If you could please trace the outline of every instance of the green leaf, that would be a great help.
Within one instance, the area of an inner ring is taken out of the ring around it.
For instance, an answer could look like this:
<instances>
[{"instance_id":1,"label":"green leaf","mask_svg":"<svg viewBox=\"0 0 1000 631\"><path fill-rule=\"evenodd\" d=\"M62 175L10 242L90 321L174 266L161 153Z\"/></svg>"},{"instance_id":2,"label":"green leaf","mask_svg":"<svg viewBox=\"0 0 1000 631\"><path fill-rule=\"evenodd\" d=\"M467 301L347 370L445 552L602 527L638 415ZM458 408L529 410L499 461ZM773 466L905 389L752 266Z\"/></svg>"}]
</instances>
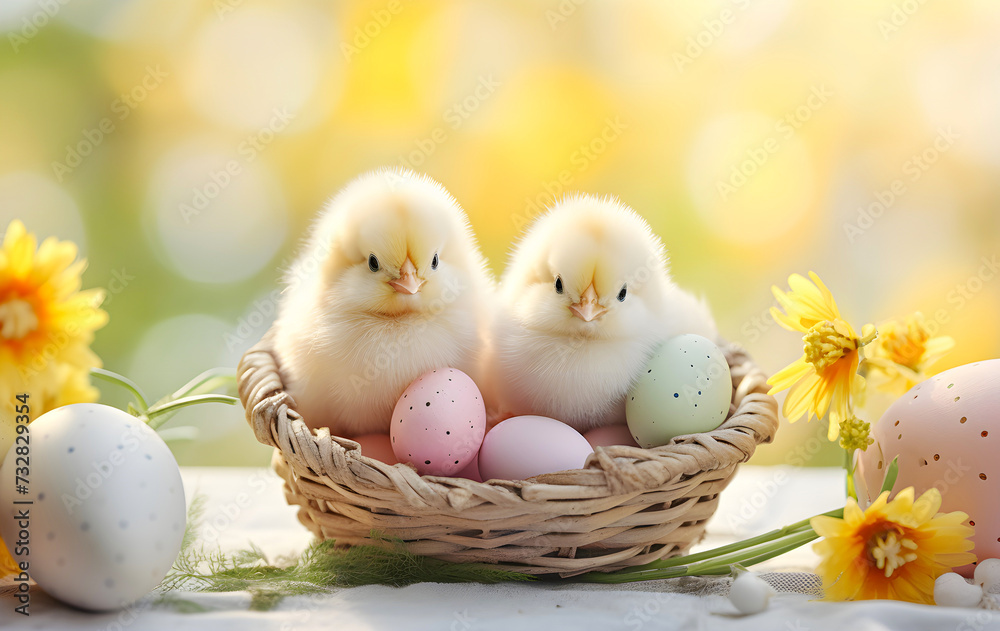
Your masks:
<instances>
[{"instance_id":1,"label":"green leaf","mask_svg":"<svg viewBox=\"0 0 1000 631\"><path fill-rule=\"evenodd\" d=\"M125 388L130 391L137 402L139 412L145 412L148 408L147 400L144 394L137 384L126 377L117 373L101 368L92 368L90 372L92 376Z\"/></svg>"},{"instance_id":2,"label":"green leaf","mask_svg":"<svg viewBox=\"0 0 1000 631\"><path fill-rule=\"evenodd\" d=\"M213 402L234 405L239 403L239 399L231 396L218 394L204 394L202 395L195 395L171 401L164 404L155 406L147 411L146 415L148 419L147 423L151 429L156 429L168 420L173 413L182 408L187 406Z\"/></svg>"},{"instance_id":3,"label":"green leaf","mask_svg":"<svg viewBox=\"0 0 1000 631\"><path fill-rule=\"evenodd\" d=\"M882 484L880 491L880 495L883 492L891 492L898 475L898 457L897 455L888 466Z\"/></svg>"}]
</instances>

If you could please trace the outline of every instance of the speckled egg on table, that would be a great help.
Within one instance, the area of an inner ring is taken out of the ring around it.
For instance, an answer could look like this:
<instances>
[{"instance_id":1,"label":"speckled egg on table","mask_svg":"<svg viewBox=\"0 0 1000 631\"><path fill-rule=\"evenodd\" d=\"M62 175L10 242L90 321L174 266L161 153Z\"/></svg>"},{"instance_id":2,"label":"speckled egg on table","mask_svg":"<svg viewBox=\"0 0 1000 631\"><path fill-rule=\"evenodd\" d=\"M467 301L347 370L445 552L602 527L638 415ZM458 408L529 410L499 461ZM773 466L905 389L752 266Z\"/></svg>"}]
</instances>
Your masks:
<instances>
[{"instance_id":1,"label":"speckled egg on table","mask_svg":"<svg viewBox=\"0 0 1000 631\"><path fill-rule=\"evenodd\" d=\"M396 404L391 421L390 432L393 451L400 462L411 463L421 475L453 476L470 464L478 452L485 434L486 424L485 406L479 389L469 376L453 367L427 371L410 384Z\"/></svg>"},{"instance_id":2,"label":"speckled egg on table","mask_svg":"<svg viewBox=\"0 0 1000 631\"><path fill-rule=\"evenodd\" d=\"M636 442L645 449L664 445L677 436L714 430L727 419L732 394L732 380L727 360L721 349L708 339L698 335L686 334L670 338L654 352L647 365L647 371L642 374L626 400L626 417L628 426Z\"/></svg>"},{"instance_id":3,"label":"speckled egg on table","mask_svg":"<svg viewBox=\"0 0 1000 631\"><path fill-rule=\"evenodd\" d=\"M30 519L30 574L44 590L57 599L84 609L107 610L125 606L152 590L169 571L180 549L186 521L184 491L178 465L167 445L144 422L120 410L99 404L76 404L53 409L30 424ZM26 497L14 494L16 469L20 464L13 450L0 469L0 533L6 542L17 541L17 521L11 518L15 501Z\"/></svg>"},{"instance_id":4,"label":"speckled egg on table","mask_svg":"<svg viewBox=\"0 0 1000 631\"><path fill-rule=\"evenodd\" d=\"M876 441L863 452L859 452L856 479L860 500L871 502L878 496L887 465L898 455L898 475L894 488L895 492L912 485L918 495L932 487L938 488L942 495L941 512L962 511L969 515L969 522L975 529L973 552L981 559L1000 557L1000 449L1000 358L961 366L943 372L917 385L891 405L874 427L871 436ZM961 572L971 576L971 567L965 567Z\"/></svg>"}]
</instances>

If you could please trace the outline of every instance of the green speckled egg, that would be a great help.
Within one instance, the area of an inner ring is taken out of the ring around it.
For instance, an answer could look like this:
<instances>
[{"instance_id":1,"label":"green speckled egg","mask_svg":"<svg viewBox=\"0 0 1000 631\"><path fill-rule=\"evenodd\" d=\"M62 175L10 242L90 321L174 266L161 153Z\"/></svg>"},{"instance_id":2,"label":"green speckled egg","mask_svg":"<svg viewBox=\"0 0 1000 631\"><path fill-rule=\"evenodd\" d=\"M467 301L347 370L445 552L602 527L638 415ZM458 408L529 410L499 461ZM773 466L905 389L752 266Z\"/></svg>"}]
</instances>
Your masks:
<instances>
[{"instance_id":1,"label":"green speckled egg","mask_svg":"<svg viewBox=\"0 0 1000 631\"><path fill-rule=\"evenodd\" d=\"M692 334L685 334L670 339L657 349L649 360L646 372L641 376L626 400L626 420L631 433L640 447L649 448L664 445L676 436L713 430L723 423L728 414L732 393L732 380L728 364L722 350L707 338Z\"/></svg>"}]
</instances>

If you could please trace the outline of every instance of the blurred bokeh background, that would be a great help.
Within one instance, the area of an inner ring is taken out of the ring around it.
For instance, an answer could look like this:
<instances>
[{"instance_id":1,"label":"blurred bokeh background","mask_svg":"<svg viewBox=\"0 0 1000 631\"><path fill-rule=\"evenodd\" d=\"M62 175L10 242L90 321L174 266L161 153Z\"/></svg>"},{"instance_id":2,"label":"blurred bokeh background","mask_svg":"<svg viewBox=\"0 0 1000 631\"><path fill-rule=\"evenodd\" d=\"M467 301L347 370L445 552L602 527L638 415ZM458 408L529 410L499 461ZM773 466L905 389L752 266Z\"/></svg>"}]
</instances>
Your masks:
<instances>
[{"instance_id":1,"label":"blurred bokeh background","mask_svg":"<svg viewBox=\"0 0 1000 631\"><path fill-rule=\"evenodd\" d=\"M235 364L273 319L278 281L318 208L355 174L382 165L406 165L441 180L467 210L495 273L502 273L508 246L547 201L572 190L614 194L643 214L667 243L678 283L707 296L728 339L744 344L770 373L799 356L802 342L769 319L772 284L784 286L789 273L815 270L828 283L854 325L922 310L937 332L955 337L958 346L937 369L1000 355L1000 4L988 2L725 0L376 1L354 2L223 0L2 0L0 21L0 226L19 216L38 237L54 235L77 242L90 262L84 285L107 287L110 324L98 333L94 347L108 368L128 375L156 396L172 390L206 367ZM184 412L173 423L199 426L199 440L172 444L181 464L265 464L270 452L255 442L239 409L211 406ZM755 463L839 464L839 451L824 440L825 424L784 424L775 445L758 451ZM123 401L120 393L102 386L110 402Z\"/></svg>"}]
</instances>

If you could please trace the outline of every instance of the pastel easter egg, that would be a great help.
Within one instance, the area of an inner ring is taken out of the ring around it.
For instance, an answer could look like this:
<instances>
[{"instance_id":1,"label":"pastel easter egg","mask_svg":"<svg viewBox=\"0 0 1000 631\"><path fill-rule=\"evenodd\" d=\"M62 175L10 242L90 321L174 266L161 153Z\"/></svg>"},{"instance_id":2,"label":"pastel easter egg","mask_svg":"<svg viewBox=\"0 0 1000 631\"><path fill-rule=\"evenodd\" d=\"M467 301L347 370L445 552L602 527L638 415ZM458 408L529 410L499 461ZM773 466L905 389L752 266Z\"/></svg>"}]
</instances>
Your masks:
<instances>
[{"instance_id":1,"label":"pastel easter egg","mask_svg":"<svg viewBox=\"0 0 1000 631\"><path fill-rule=\"evenodd\" d=\"M969 524L975 528L973 553L980 559L1000 557L1000 504L996 500L1000 492L1000 358L960 366L943 372L917 385L893 403L873 428L871 435L875 442L858 455L856 480L860 499L869 503L879 495L887 465L898 456L898 476L894 486L896 492L912 485L918 496L931 487L939 488L942 496L941 512L961 511L969 514ZM966 566L958 571L971 577L972 566Z\"/></svg>"},{"instance_id":2,"label":"pastel easter egg","mask_svg":"<svg viewBox=\"0 0 1000 631\"><path fill-rule=\"evenodd\" d=\"M486 434L479 456L479 468L483 479L522 480L546 473L583 468L587 458L594 450L588 441L578 432L568 425L557 420L540 416L520 416L507 419L498 424Z\"/></svg>"},{"instance_id":3,"label":"pastel easter egg","mask_svg":"<svg viewBox=\"0 0 1000 631\"><path fill-rule=\"evenodd\" d=\"M32 499L27 526L30 558L11 548L15 560L30 562L30 575L52 597L87 610L109 610L127 606L153 589L169 571L180 549L186 522L184 490L177 462L163 440L141 420L110 406L86 403L60 407L42 415L29 425L29 456L17 452L25 443L15 442L0 469L0 534L9 545L19 539L17 511L26 507L14 501ZM27 460L29 470L26 495L16 493L15 479Z\"/></svg>"},{"instance_id":4,"label":"pastel easter egg","mask_svg":"<svg viewBox=\"0 0 1000 631\"><path fill-rule=\"evenodd\" d=\"M359 443L362 455L390 464L396 464L399 462L395 455L389 434L373 433L354 437L353 440Z\"/></svg>"},{"instance_id":5,"label":"pastel easter egg","mask_svg":"<svg viewBox=\"0 0 1000 631\"><path fill-rule=\"evenodd\" d=\"M623 424L614 424L596 428L585 432L584 436L592 447L621 445L626 446L638 446L633 437L627 425Z\"/></svg>"},{"instance_id":6,"label":"pastel easter egg","mask_svg":"<svg viewBox=\"0 0 1000 631\"><path fill-rule=\"evenodd\" d=\"M475 457L482 443L486 425L486 415L482 395L473 380L463 372L452 368L443 368L426 372L409 385L396 404L391 421L390 434L393 452L399 461L413 464L421 475L452 476L466 467Z\"/></svg>"},{"instance_id":7,"label":"pastel easter egg","mask_svg":"<svg viewBox=\"0 0 1000 631\"><path fill-rule=\"evenodd\" d=\"M626 419L633 438L642 447L649 448L665 445L676 436L711 431L723 423L727 417L732 396L732 381L728 363L722 350L708 339L698 335L686 334L671 338L658 348L649 359L646 370L639 378L626 400Z\"/></svg>"}]
</instances>

